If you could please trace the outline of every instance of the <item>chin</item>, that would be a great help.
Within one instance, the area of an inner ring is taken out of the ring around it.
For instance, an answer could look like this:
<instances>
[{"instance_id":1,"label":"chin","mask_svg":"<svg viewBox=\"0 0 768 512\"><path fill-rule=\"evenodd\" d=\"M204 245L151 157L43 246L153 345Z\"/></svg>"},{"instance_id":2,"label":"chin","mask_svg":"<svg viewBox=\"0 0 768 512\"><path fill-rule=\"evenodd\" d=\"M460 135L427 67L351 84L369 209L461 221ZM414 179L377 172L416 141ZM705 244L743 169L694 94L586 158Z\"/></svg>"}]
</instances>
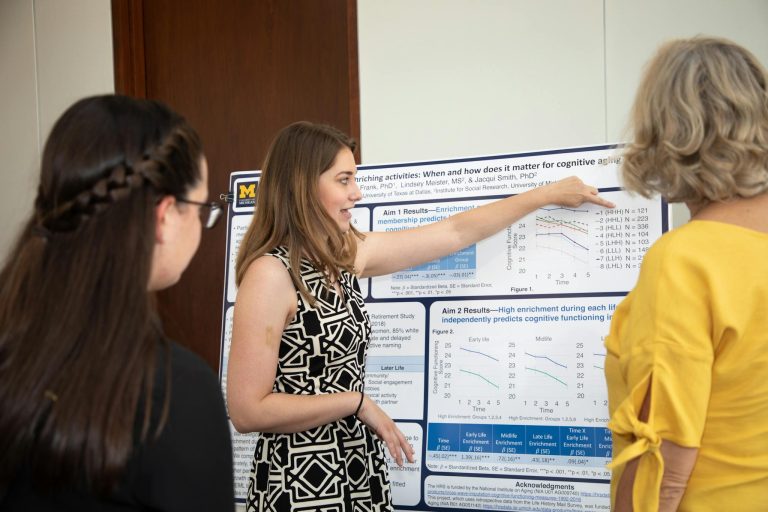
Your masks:
<instances>
[{"instance_id":1,"label":"chin","mask_svg":"<svg viewBox=\"0 0 768 512\"><path fill-rule=\"evenodd\" d=\"M151 281L147 291L156 292L161 291L170 287L176 284L180 279L180 274L175 276L164 276L161 278L155 279L153 283Z\"/></svg>"}]
</instances>

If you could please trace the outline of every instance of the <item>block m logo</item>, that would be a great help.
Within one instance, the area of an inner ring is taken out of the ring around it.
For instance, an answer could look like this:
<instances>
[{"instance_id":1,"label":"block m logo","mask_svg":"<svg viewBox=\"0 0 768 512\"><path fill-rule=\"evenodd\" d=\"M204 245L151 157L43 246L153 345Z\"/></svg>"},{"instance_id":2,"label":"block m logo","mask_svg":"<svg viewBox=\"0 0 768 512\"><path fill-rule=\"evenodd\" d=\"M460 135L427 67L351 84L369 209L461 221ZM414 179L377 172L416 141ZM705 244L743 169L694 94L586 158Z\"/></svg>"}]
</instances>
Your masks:
<instances>
[{"instance_id":1,"label":"block m logo","mask_svg":"<svg viewBox=\"0 0 768 512\"><path fill-rule=\"evenodd\" d=\"M238 199L255 198L256 196L256 183L251 183L246 185L240 183L239 188Z\"/></svg>"}]
</instances>

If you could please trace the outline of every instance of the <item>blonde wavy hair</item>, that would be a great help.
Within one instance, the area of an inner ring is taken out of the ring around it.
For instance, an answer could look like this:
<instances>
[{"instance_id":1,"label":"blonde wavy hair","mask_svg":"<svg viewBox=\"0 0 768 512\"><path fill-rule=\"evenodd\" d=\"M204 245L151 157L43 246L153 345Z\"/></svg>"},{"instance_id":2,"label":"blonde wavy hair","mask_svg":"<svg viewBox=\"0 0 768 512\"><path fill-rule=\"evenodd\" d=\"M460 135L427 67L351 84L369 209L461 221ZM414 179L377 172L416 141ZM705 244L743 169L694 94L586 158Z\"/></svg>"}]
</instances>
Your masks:
<instances>
[{"instance_id":1,"label":"blonde wavy hair","mask_svg":"<svg viewBox=\"0 0 768 512\"><path fill-rule=\"evenodd\" d=\"M701 203L726 200L735 197L751 197L768 190L768 76L757 59L747 50L725 39L697 37L689 39L676 40L663 45L648 65L636 97L630 121L632 141L624 151L622 174L626 188L647 198L658 193L671 202Z\"/></svg>"}]
</instances>

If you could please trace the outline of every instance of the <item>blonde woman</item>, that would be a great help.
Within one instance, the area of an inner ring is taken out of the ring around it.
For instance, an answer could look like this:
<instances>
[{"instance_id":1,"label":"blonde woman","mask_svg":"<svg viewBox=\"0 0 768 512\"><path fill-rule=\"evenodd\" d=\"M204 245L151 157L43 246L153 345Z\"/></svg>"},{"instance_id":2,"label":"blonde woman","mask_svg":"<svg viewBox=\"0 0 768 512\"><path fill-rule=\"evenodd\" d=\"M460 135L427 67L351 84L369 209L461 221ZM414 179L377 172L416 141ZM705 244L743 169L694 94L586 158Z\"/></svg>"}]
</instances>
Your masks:
<instances>
[{"instance_id":1,"label":"blonde woman","mask_svg":"<svg viewBox=\"0 0 768 512\"><path fill-rule=\"evenodd\" d=\"M664 235L646 254L636 287L617 308L608 338L606 368L614 446L612 493L615 510L759 511L768 507L768 205L768 93L766 71L749 51L722 39L696 38L676 41L663 46L649 64L635 101L632 119L634 139L626 150L622 172L627 188L648 197L658 193L671 202L684 202L691 213L691 222Z\"/></svg>"}]
</instances>

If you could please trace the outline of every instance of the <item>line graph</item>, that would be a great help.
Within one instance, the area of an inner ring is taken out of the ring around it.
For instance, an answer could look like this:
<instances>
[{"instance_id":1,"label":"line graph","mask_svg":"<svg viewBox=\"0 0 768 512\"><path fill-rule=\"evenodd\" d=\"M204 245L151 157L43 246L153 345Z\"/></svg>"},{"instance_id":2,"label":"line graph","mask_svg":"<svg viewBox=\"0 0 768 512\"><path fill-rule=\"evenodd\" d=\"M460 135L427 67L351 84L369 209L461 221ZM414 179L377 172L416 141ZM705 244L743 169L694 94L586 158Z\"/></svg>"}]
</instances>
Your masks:
<instances>
[{"instance_id":1,"label":"line graph","mask_svg":"<svg viewBox=\"0 0 768 512\"><path fill-rule=\"evenodd\" d=\"M459 351L458 354L466 354L467 359L461 360L466 362L466 367L460 367L458 371L462 374L471 375L472 381L463 383L471 388L474 387L473 382L480 382L476 379L480 379L497 390L500 389L499 384L485 375L494 376L498 371L500 359L484 351L467 348L464 346L458 346ZM469 367L473 369L466 369Z\"/></svg>"},{"instance_id":2,"label":"line graph","mask_svg":"<svg viewBox=\"0 0 768 512\"><path fill-rule=\"evenodd\" d=\"M444 414L477 414L482 412L505 418L522 414L556 418L572 417L577 410L592 418L603 417L606 400L604 373L605 350L602 344L608 329L608 317L594 313L613 310L622 297L585 297L579 298L512 299L476 301L470 308L465 301L435 301L430 310L429 363L429 409ZM468 318L483 319L486 323L455 320ZM513 325L498 320L515 320Z\"/></svg>"},{"instance_id":3,"label":"line graph","mask_svg":"<svg viewBox=\"0 0 768 512\"><path fill-rule=\"evenodd\" d=\"M558 362L552 359L547 356L535 355L528 352L525 352L525 354L531 357L539 359L545 359L553 363L554 364L563 368L568 368L568 366L564 364Z\"/></svg>"},{"instance_id":4,"label":"line graph","mask_svg":"<svg viewBox=\"0 0 768 512\"><path fill-rule=\"evenodd\" d=\"M510 288L524 289L533 294L573 291L585 292L598 291L618 291L631 288L634 284L642 258L652 242L651 232L661 231L662 212L650 210L639 198L635 198L622 191L604 193L605 197L617 204L616 208L608 209L586 204L579 207L546 206L535 210L508 227L496 240L503 245L504 251L493 257L503 268ZM488 278L495 279L495 273ZM484 246L479 245L481 253Z\"/></svg>"},{"instance_id":5,"label":"line graph","mask_svg":"<svg viewBox=\"0 0 768 512\"><path fill-rule=\"evenodd\" d=\"M499 389L499 385L498 385L485 377L477 373L463 369L461 369L458 371L475 376L481 379L497 389Z\"/></svg>"},{"instance_id":6,"label":"line graph","mask_svg":"<svg viewBox=\"0 0 768 512\"><path fill-rule=\"evenodd\" d=\"M570 207L550 205L539 208L516 220L494 235L473 245L472 249L389 276L376 276L371 282L371 297L386 298L506 295L511 292L535 295L626 291L634 286L642 259L665 222L664 210L650 206L646 198L631 196L623 190L602 192L602 196L616 205L612 210L593 204ZM389 214L396 211L388 208L376 208L372 229L392 230ZM485 202L466 201L461 207L479 206ZM422 207L428 211L443 207L426 203Z\"/></svg>"},{"instance_id":7,"label":"line graph","mask_svg":"<svg viewBox=\"0 0 768 512\"><path fill-rule=\"evenodd\" d=\"M531 352L524 349L523 354L528 357L526 363L523 367L526 371L531 372L532 378L527 380L523 385L524 389L536 389L545 388L552 384L553 381L558 383L558 390L561 385L566 388L570 387L567 379L571 381L573 377L568 370L569 365L560 361L569 361L574 356L571 354L558 354L554 358L547 355ZM542 380L540 376L547 377ZM566 376L561 375L565 372Z\"/></svg>"},{"instance_id":8,"label":"line graph","mask_svg":"<svg viewBox=\"0 0 768 512\"><path fill-rule=\"evenodd\" d=\"M568 387L568 383L564 381L545 371L534 368L531 368L526 366L525 369L534 372L545 375L546 376L553 380L558 382L566 387Z\"/></svg>"},{"instance_id":9,"label":"line graph","mask_svg":"<svg viewBox=\"0 0 768 512\"><path fill-rule=\"evenodd\" d=\"M593 364L593 367L600 370L604 370L604 363L601 365L597 364ZM603 357L603 358L607 355L604 353L593 353L592 356Z\"/></svg>"},{"instance_id":10,"label":"line graph","mask_svg":"<svg viewBox=\"0 0 768 512\"><path fill-rule=\"evenodd\" d=\"M595 381L602 382L604 378L602 373L605 369L605 358L607 354L603 352L593 352L592 355L593 357L592 368L601 372L595 375Z\"/></svg>"},{"instance_id":11,"label":"line graph","mask_svg":"<svg viewBox=\"0 0 768 512\"><path fill-rule=\"evenodd\" d=\"M535 231L536 247L547 251L560 258L588 265L590 248L589 233L590 211L586 209L578 209L562 207L553 207L549 208L540 208L535 214Z\"/></svg>"},{"instance_id":12,"label":"line graph","mask_svg":"<svg viewBox=\"0 0 768 512\"><path fill-rule=\"evenodd\" d=\"M560 211L558 210L577 212L587 212L590 210L582 209L577 209L565 207L543 207L539 209L545 211Z\"/></svg>"},{"instance_id":13,"label":"line graph","mask_svg":"<svg viewBox=\"0 0 768 512\"><path fill-rule=\"evenodd\" d=\"M586 251L590 251L588 247L583 245L572 238L565 233L561 232L547 232L545 233L537 233L537 237L553 236L557 236L561 237L569 242L573 245ZM560 251L567 254L571 254L565 251ZM539 245L540 247L549 248L545 246Z\"/></svg>"},{"instance_id":14,"label":"line graph","mask_svg":"<svg viewBox=\"0 0 768 512\"><path fill-rule=\"evenodd\" d=\"M500 361L499 359L483 352L474 350L468 349L464 347L460 347L460 350L471 353L477 354L485 357L495 361Z\"/></svg>"}]
</instances>

